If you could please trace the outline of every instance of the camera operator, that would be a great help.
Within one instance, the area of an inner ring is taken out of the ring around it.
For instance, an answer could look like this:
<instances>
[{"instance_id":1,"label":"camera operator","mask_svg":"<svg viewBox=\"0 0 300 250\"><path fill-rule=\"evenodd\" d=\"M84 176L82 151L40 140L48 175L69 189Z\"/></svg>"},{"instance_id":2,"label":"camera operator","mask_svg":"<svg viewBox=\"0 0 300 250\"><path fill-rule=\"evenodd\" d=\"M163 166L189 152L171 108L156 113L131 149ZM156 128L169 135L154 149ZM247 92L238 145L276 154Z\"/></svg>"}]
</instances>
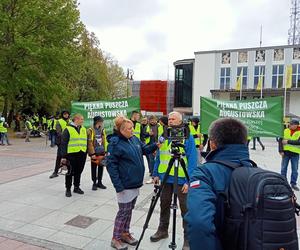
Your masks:
<instances>
[{"instance_id":1,"label":"camera operator","mask_svg":"<svg viewBox=\"0 0 300 250\"><path fill-rule=\"evenodd\" d=\"M156 242L160 240L168 237L168 231L170 216L170 208L172 200L173 191L174 175L174 165L171 170L168 178L165 185L162 190L160 200L160 221L158 229L156 233L150 237L151 242ZM170 151L172 142L166 139L161 145L157 153L156 160L153 173L154 179L154 183L158 184L160 179L162 180L166 171L168 167L168 162L171 160L172 156ZM197 158L197 154L194 139L192 135L190 135L189 138L184 141L184 147L180 148L180 152L186 154L182 156L186 164L188 174L190 175L196 166ZM185 177L184 171L181 166L179 166L178 173L178 188L177 192L180 205L181 213L182 217L186 214L187 210L186 202L186 198L188 190L188 185L187 181ZM183 125L182 120L182 115L178 112L171 112L168 117L168 123L169 127L177 127ZM189 249L189 244L187 238L187 225L185 221L183 221L184 236L184 240L183 249L185 250Z\"/></svg>"},{"instance_id":2,"label":"camera operator","mask_svg":"<svg viewBox=\"0 0 300 250\"><path fill-rule=\"evenodd\" d=\"M119 208L114 224L113 237L110 245L114 248L123 250L127 249L127 245L122 242L125 242L130 245L135 245L139 242L131 236L130 229L130 225L132 212L139 194L139 189L143 184L143 179L145 170L143 158L143 154L148 154L154 152L157 148L158 145L154 143L147 145L141 142L134 134L133 122L125 117L121 116L115 119L115 125L114 134L107 136L109 144L108 147L107 168L112 182L117 193L117 197Z\"/></svg>"},{"instance_id":3,"label":"camera operator","mask_svg":"<svg viewBox=\"0 0 300 250\"><path fill-rule=\"evenodd\" d=\"M217 193L224 193L228 187L230 180L232 170L217 163L210 163L210 161L219 160L224 161L239 162L239 159L249 160L249 153L247 145L247 129L241 122L230 118L216 120L210 127L209 132L209 140L211 151L206 158L207 163L203 165L199 165L194 171L190 179L190 186L187 200L188 210L187 214L185 218L188 224L188 231L189 241L191 249L200 250L221 250L220 235L217 234L221 231L224 213L222 204L217 203Z\"/></svg>"}]
</instances>

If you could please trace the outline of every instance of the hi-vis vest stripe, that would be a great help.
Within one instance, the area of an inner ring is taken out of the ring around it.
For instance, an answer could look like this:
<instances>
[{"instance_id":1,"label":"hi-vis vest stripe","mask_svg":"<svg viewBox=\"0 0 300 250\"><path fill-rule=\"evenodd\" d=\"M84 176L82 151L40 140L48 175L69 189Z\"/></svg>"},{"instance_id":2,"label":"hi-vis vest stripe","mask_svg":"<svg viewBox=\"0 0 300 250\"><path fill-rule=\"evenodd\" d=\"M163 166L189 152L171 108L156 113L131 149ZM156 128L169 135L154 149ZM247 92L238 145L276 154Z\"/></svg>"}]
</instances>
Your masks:
<instances>
[{"instance_id":1,"label":"hi-vis vest stripe","mask_svg":"<svg viewBox=\"0 0 300 250\"><path fill-rule=\"evenodd\" d=\"M25 123L25 125L28 130L32 130L33 128L33 127L30 121L28 119Z\"/></svg>"},{"instance_id":2,"label":"hi-vis vest stripe","mask_svg":"<svg viewBox=\"0 0 300 250\"><path fill-rule=\"evenodd\" d=\"M58 120L58 122L60 125L62 129L62 133L67 126L68 124L68 122L61 118L61 119Z\"/></svg>"},{"instance_id":3,"label":"hi-vis vest stripe","mask_svg":"<svg viewBox=\"0 0 300 250\"><path fill-rule=\"evenodd\" d=\"M161 146L159 150L160 156L160 164L158 168L158 173L162 174L165 173L166 173L168 166L169 161L171 160L172 156L170 152L171 148L171 142L169 145L168 140L166 140ZM184 171L181 165L179 165L178 172L178 177L185 177ZM170 171L169 175L172 176L174 176L174 166L173 166ZM183 159L185 163L185 164L187 168L187 160L186 156L183 156ZM185 152L183 148L180 147L180 153L184 153Z\"/></svg>"},{"instance_id":4,"label":"hi-vis vest stripe","mask_svg":"<svg viewBox=\"0 0 300 250\"><path fill-rule=\"evenodd\" d=\"M189 125L190 133L193 137L195 142L196 147L199 148L199 144L200 145L202 144L204 140L203 136L200 132L200 126L199 124L197 130L195 129L193 125ZM198 134L202 135L200 136L202 137L198 138Z\"/></svg>"},{"instance_id":5,"label":"hi-vis vest stripe","mask_svg":"<svg viewBox=\"0 0 300 250\"><path fill-rule=\"evenodd\" d=\"M80 132L79 134L74 127L68 126L65 128L69 130L68 131L70 136L67 149L67 153L76 153L82 151L82 152L86 152L87 150L87 134L86 129L85 127L81 127Z\"/></svg>"},{"instance_id":6,"label":"hi-vis vest stripe","mask_svg":"<svg viewBox=\"0 0 300 250\"><path fill-rule=\"evenodd\" d=\"M137 122L136 123L133 133L136 137L140 139L141 129L141 124Z\"/></svg>"},{"instance_id":7,"label":"hi-vis vest stripe","mask_svg":"<svg viewBox=\"0 0 300 250\"><path fill-rule=\"evenodd\" d=\"M288 128L284 130L284 139L287 140L298 140L300 136L300 131L298 131L294 132L292 136L291 135L291 130ZM288 145L284 145L283 149L286 151L288 151L300 154L300 145L294 145L286 144Z\"/></svg>"}]
</instances>

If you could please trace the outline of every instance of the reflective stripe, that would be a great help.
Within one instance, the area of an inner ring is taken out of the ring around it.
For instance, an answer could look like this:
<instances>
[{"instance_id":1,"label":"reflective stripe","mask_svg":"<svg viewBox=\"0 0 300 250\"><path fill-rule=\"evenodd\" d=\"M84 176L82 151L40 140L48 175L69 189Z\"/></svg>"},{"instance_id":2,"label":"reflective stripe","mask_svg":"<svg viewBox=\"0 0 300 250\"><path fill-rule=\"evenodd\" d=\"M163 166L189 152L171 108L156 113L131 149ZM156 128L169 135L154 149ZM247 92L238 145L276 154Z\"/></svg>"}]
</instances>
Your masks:
<instances>
[{"instance_id":1,"label":"reflective stripe","mask_svg":"<svg viewBox=\"0 0 300 250\"><path fill-rule=\"evenodd\" d=\"M292 136L291 135L291 130L288 128L284 130L284 139L287 140L298 140L300 136L300 131L298 131L294 132ZM300 154L300 145L296 145L286 144L288 145L284 145L283 149L286 151L288 151Z\"/></svg>"}]
</instances>

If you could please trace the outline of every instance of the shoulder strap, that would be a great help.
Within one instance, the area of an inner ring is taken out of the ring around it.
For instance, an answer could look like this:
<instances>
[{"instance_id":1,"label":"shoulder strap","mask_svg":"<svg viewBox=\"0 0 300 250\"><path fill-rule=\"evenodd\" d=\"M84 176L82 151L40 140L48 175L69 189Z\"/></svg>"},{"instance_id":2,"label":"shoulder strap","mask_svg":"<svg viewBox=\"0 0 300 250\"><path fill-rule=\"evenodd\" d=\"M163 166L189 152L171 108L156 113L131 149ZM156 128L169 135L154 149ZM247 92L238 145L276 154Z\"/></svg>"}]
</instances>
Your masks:
<instances>
[{"instance_id":1,"label":"shoulder strap","mask_svg":"<svg viewBox=\"0 0 300 250\"><path fill-rule=\"evenodd\" d=\"M250 160L239 160L239 162L237 163L229 161L213 160L206 163L218 163L230 168L234 170L235 169L236 169L245 165L243 162L248 162L253 166L251 167L257 168L257 164L253 161L249 159Z\"/></svg>"}]
</instances>

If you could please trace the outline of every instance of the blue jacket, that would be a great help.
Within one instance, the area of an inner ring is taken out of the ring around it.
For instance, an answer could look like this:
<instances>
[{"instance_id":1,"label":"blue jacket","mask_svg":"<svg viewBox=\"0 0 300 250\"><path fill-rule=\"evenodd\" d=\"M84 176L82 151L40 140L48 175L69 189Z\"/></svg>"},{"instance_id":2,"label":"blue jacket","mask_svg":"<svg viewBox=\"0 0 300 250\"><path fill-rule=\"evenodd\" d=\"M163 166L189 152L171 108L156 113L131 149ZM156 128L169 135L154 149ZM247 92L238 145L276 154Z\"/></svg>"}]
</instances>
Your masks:
<instances>
[{"instance_id":1,"label":"blue jacket","mask_svg":"<svg viewBox=\"0 0 300 250\"><path fill-rule=\"evenodd\" d=\"M249 152L246 145L239 144L231 145L227 145L210 153L206 158L207 163L197 166L191 177L189 190L187 200L188 211L185 218L188 224L188 234L191 250L223 250L217 233L216 225L219 221L219 226L223 221L221 209L217 209L217 194L226 190L229 185L232 171L230 168L216 163L208 163L212 160L220 160L236 162L249 159ZM250 163L244 163L248 166L251 166Z\"/></svg>"},{"instance_id":2,"label":"blue jacket","mask_svg":"<svg viewBox=\"0 0 300 250\"><path fill-rule=\"evenodd\" d=\"M145 170L143 158L143 154L148 154L154 152L157 148L157 144L146 145L140 141L137 137L133 136L129 139L126 138L121 135L115 133L107 137L109 143L108 148L107 166L107 170L110 176L112 182L117 193L121 192L125 189L132 189L141 187L143 184L144 172Z\"/></svg>"},{"instance_id":3,"label":"blue jacket","mask_svg":"<svg viewBox=\"0 0 300 250\"><path fill-rule=\"evenodd\" d=\"M197 153L193 136L191 134L189 138L185 140L184 147L188 163L186 167L187 167L187 172L190 177L194 169L197 165ZM158 173L158 169L160 162L160 157L159 150L157 150L156 158L154 167L153 174L154 177L158 176L161 179L159 180L163 180L164 174L160 174ZM178 180L178 184L181 185L182 185L188 182L187 181L186 178L183 178L179 177ZM174 183L174 178L173 176L169 176L167 180L167 183Z\"/></svg>"}]
</instances>

